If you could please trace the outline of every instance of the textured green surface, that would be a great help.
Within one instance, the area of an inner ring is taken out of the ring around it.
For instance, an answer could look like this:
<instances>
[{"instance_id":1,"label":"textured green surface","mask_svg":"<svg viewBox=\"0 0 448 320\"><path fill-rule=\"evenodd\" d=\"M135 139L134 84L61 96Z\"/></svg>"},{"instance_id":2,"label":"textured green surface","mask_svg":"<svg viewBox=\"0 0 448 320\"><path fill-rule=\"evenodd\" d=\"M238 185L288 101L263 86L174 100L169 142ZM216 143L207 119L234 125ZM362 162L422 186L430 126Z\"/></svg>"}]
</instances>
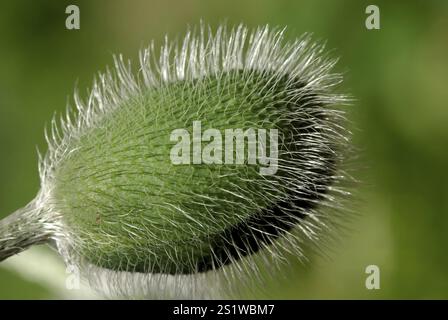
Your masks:
<instances>
[{"instance_id":1,"label":"textured green surface","mask_svg":"<svg viewBox=\"0 0 448 320\"><path fill-rule=\"evenodd\" d=\"M171 162L170 151L177 142L170 141L171 132L176 129L188 129L193 140L192 121L201 121L202 132L210 128L219 130L223 135L222 159L225 159L224 135L225 129L278 129L286 145L279 145L279 161L291 161L295 147L291 135L297 122L289 120L293 108L300 108L300 101L294 106L288 102L292 97L284 82L272 79L272 74L248 73L236 71L219 76L219 83L214 76L190 83L182 81L133 98L101 119L94 128L86 131L81 137L74 139L69 148L74 151L60 165L56 175L54 198L58 211L62 212L69 227L81 235L82 245L80 251L94 264L116 270L135 270L141 272L193 272L200 259L213 256L211 246L230 239L221 239L221 233L267 208L274 206L277 200L285 196L288 185L279 181L282 176L294 181L293 173L281 168L277 175L259 175L260 164L247 165L248 140L245 140L245 164L232 164L212 165L206 164L176 165ZM300 109L306 115L305 107ZM203 148L209 143L202 142Z\"/></svg>"}]
</instances>

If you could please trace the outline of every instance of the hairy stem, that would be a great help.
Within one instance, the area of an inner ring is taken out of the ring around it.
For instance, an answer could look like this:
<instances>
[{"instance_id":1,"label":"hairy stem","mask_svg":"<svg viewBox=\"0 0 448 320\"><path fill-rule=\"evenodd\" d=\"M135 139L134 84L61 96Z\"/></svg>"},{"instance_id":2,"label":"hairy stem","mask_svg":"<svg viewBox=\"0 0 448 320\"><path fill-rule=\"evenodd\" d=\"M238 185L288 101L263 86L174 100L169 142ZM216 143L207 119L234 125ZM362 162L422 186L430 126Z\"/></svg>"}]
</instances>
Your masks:
<instances>
[{"instance_id":1,"label":"hairy stem","mask_svg":"<svg viewBox=\"0 0 448 320\"><path fill-rule=\"evenodd\" d=\"M2 220L0 220L0 262L8 258L25 250L33 245L42 244L46 243L50 237L50 233L46 232L41 221L40 210L36 209L33 203L31 203L23 208L16 211Z\"/></svg>"}]
</instances>

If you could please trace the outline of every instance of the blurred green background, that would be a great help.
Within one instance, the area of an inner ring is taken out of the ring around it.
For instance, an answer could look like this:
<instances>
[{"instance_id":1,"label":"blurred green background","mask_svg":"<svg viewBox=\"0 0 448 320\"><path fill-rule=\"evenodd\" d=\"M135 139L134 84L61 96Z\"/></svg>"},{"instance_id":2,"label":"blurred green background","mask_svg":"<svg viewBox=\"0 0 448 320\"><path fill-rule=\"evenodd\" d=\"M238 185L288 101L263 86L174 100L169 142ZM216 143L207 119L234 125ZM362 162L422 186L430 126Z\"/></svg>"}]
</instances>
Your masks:
<instances>
[{"instance_id":1,"label":"blurred green background","mask_svg":"<svg viewBox=\"0 0 448 320\"><path fill-rule=\"evenodd\" d=\"M293 37L310 31L319 39L325 39L336 55L341 56L338 71L347 72L344 86L357 100L350 115L355 127L355 143L362 151L358 173L363 182L359 189L361 201L348 231L337 243L331 244L326 256L312 255L306 265L293 261L293 267L284 271L283 276L257 297L297 299L332 298L390 299L403 298L448 298L448 87L448 1L358 1L236 0L214 1L186 0L128 1L122 0L68 1L40 0L34 1L10 0L0 4L0 218L24 205L34 197L39 187L36 146L45 151L43 129L55 112L63 112L76 82L82 94L90 86L94 73L112 64L112 53L121 53L132 59L137 59L137 51L153 39L160 45L166 32L171 36L182 35L187 24L194 25L202 18L213 27L226 20L229 24L243 22L252 27L262 24L288 26L288 37ZM36 248L28 258L0 265L0 299L84 297L63 291L55 282L57 271L65 278L62 263L48 248ZM81 30L68 31L65 27L65 7L70 4L78 5L81 12ZM365 289L365 267L371 264L379 265L381 272L381 290ZM378 4L381 14L381 30L367 30L365 26L367 4ZM47 265L56 263L49 276ZM33 259L34 267L27 267L27 260Z\"/></svg>"}]
</instances>

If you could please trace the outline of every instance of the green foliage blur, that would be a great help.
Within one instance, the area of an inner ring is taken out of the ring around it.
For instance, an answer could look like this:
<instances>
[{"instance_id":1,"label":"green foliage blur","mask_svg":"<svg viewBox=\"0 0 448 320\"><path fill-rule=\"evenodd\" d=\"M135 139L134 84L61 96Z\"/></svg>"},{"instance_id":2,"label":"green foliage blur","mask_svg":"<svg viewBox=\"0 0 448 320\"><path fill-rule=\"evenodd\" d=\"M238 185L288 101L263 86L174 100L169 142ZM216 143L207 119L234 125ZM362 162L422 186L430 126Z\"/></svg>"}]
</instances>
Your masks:
<instances>
[{"instance_id":1,"label":"green foliage blur","mask_svg":"<svg viewBox=\"0 0 448 320\"><path fill-rule=\"evenodd\" d=\"M327 45L340 59L337 69L347 74L344 88L357 99L350 112L355 144L361 150L357 165L357 177L362 180L358 192L359 201L346 231L336 243L328 243L324 254L313 254L307 263L292 262L292 268L285 269L282 276L258 294L259 298L306 299L324 298L394 299L403 298L448 298L448 82L448 1L408 1L238 0L213 1L199 0L102 0L42 1L7 0L0 5L0 218L25 204L33 198L39 187L36 146L43 152L46 148L43 130L55 112L63 113L76 83L81 93L85 93L95 73L113 63L112 53L120 53L136 61L138 51L153 39L160 45L166 32L171 36L182 35L188 24L195 25L201 19L215 27L224 20L229 24L242 22L253 27L266 23L288 27L287 35L291 38L311 31L315 38L327 40ZM61 299L45 282L28 280L20 273L0 267L0 299ZM381 30L367 30L365 26L365 7L370 4L379 5L381 15ZM365 267L372 264L379 265L381 272L381 290L365 289ZM78 4L81 14L81 30L65 29L65 8L70 4Z\"/></svg>"}]
</instances>

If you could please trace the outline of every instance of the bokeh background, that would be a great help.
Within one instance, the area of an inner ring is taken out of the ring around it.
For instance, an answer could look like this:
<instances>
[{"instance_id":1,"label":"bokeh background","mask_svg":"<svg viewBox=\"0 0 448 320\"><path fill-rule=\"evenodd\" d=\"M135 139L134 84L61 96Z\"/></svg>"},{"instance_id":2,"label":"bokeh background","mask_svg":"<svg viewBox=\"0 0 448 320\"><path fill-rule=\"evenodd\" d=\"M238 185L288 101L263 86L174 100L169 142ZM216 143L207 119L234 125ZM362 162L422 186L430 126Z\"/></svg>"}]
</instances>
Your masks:
<instances>
[{"instance_id":1,"label":"bokeh background","mask_svg":"<svg viewBox=\"0 0 448 320\"><path fill-rule=\"evenodd\" d=\"M307 299L322 298L396 299L401 298L448 298L448 17L448 1L400 1L244 0L164 0L150 1L100 0L70 1L38 0L34 1L11 0L0 3L0 218L25 204L33 198L39 187L36 146L42 151L46 150L43 129L55 112L63 112L76 83L81 93L91 84L94 73L112 64L112 53L121 53L136 60L138 50L154 39L160 45L166 33L173 36L182 35L188 24L195 25L202 19L214 27L224 20L230 24L242 22L253 27L263 24L288 26L288 37L292 38L306 32L311 32L319 39L325 39L336 55L341 56L338 70L346 73L345 87L357 100L349 116L355 127L354 143L362 150L357 176L364 182L359 186L360 201L348 230L337 243L332 243L326 255L312 254L307 264L292 261L292 268L285 269L282 277L268 283L265 291L256 295L261 298ZM71 291L65 289L65 270L60 259L47 247L38 247L0 264L0 299L43 299L96 297L86 289ZM65 7L70 4L78 5L81 12L81 30L68 31L65 27ZM371 264L379 265L381 272L381 290L365 289L365 267ZM381 15L381 30L367 30L365 26L367 4L378 4Z\"/></svg>"}]
</instances>

